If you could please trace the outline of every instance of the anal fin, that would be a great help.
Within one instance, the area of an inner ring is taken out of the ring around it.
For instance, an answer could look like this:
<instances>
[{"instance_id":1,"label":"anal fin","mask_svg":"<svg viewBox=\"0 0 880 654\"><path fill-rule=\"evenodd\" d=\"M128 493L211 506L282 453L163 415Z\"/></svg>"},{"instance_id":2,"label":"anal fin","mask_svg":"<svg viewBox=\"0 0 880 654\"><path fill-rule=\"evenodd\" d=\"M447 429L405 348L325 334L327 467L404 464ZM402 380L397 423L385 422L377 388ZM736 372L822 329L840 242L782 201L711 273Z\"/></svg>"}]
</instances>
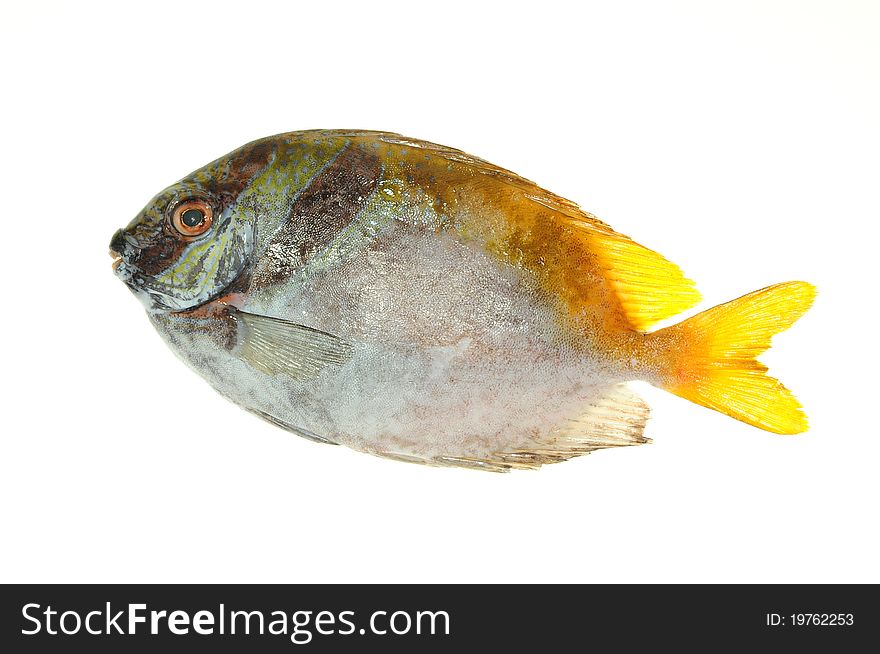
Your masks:
<instances>
[{"instance_id":1,"label":"anal fin","mask_svg":"<svg viewBox=\"0 0 880 654\"><path fill-rule=\"evenodd\" d=\"M592 451L598 449L645 444L651 441L642 435L650 413L650 408L639 395L625 384L618 384L608 388L605 393L599 394L592 400L588 409L580 416L565 426L555 431L552 437L556 443L588 448Z\"/></svg>"},{"instance_id":2,"label":"anal fin","mask_svg":"<svg viewBox=\"0 0 880 654\"><path fill-rule=\"evenodd\" d=\"M650 410L642 398L623 383L605 387L595 392L586 409L580 416L555 429L542 439L536 440L530 446L513 450L496 452L484 457L447 455L424 458L389 452L374 453L380 456L397 460L434 466L455 467L494 472L507 472L518 469L539 469L542 465L560 462L598 450L646 444L652 442L643 435Z\"/></svg>"},{"instance_id":3,"label":"anal fin","mask_svg":"<svg viewBox=\"0 0 880 654\"><path fill-rule=\"evenodd\" d=\"M616 384L596 393L584 413L563 426L552 431L544 438L536 442L535 446L498 454L498 460L516 468L537 468L545 464L560 462L602 449L631 446L651 443L650 439L643 436L650 410L641 397L624 384Z\"/></svg>"}]
</instances>

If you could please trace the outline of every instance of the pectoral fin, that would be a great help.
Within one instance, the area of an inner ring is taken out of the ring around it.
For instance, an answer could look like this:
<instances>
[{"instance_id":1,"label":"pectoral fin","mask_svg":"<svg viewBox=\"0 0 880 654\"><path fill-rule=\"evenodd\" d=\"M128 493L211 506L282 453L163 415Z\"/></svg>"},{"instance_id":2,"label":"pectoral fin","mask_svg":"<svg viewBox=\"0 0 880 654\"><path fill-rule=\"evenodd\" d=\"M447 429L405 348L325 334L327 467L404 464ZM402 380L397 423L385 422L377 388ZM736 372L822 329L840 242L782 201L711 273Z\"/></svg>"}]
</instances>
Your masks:
<instances>
[{"instance_id":1,"label":"pectoral fin","mask_svg":"<svg viewBox=\"0 0 880 654\"><path fill-rule=\"evenodd\" d=\"M233 353L255 368L270 375L283 374L299 380L313 379L327 365L341 365L351 358L352 352L351 344L332 334L282 319L235 310L231 314L238 326L238 344Z\"/></svg>"}]
</instances>

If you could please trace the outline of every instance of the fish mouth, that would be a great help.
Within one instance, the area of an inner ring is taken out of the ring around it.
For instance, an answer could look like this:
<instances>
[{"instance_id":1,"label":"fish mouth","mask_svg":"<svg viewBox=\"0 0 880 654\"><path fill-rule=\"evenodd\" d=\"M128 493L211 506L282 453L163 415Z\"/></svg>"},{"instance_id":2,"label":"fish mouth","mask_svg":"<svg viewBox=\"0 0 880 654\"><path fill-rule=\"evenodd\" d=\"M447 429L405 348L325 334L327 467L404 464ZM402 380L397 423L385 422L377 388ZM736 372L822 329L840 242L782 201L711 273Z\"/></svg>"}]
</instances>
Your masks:
<instances>
[{"instance_id":1,"label":"fish mouth","mask_svg":"<svg viewBox=\"0 0 880 654\"><path fill-rule=\"evenodd\" d=\"M115 273L123 261L123 256L111 248L109 251L110 256L113 258L112 264L112 268Z\"/></svg>"}]
</instances>

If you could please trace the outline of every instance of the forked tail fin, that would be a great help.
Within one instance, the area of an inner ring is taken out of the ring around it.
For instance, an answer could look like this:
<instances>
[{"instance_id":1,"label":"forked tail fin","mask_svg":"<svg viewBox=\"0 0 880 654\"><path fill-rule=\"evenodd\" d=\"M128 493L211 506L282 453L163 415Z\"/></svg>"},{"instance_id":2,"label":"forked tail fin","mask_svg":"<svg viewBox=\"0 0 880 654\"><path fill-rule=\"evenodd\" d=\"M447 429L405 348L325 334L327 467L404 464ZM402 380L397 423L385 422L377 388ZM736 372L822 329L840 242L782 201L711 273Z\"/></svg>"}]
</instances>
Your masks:
<instances>
[{"instance_id":1,"label":"forked tail fin","mask_svg":"<svg viewBox=\"0 0 880 654\"><path fill-rule=\"evenodd\" d=\"M788 328L807 311L815 297L815 288L809 283L794 281L771 286L710 309L673 326L655 332L649 338L657 339L667 353L665 369L661 374L663 388L686 399L765 430L782 434L792 434L806 431L808 424L799 402L779 381L765 374L768 369L756 360L757 356L769 348L771 336Z\"/></svg>"}]
</instances>

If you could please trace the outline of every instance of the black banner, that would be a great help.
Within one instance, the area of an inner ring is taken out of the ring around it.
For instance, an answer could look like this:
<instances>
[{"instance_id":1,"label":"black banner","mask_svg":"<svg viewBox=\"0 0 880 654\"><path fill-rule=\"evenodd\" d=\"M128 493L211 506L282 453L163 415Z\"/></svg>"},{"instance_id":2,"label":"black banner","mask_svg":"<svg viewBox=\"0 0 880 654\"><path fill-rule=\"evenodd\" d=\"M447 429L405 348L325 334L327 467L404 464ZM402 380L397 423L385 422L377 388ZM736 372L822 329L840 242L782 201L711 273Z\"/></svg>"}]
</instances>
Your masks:
<instances>
[{"instance_id":1,"label":"black banner","mask_svg":"<svg viewBox=\"0 0 880 654\"><path fill-rule=\"evenodd\" d=\"M669 646L706 651L737 645L848 647L877 641L880 609L876 586L832 585L577 585L565 586L535 585L483 586L435 585L9 585L2 587L0 648L6 652L42 652L63 651L116 652L139 648L165 652L190 652L202 646L210 651L336 651L365 647L391 651L440 651L488 645L520 651L528 648L628 650L636 646Z\"/></svg>"}]
</instances>

